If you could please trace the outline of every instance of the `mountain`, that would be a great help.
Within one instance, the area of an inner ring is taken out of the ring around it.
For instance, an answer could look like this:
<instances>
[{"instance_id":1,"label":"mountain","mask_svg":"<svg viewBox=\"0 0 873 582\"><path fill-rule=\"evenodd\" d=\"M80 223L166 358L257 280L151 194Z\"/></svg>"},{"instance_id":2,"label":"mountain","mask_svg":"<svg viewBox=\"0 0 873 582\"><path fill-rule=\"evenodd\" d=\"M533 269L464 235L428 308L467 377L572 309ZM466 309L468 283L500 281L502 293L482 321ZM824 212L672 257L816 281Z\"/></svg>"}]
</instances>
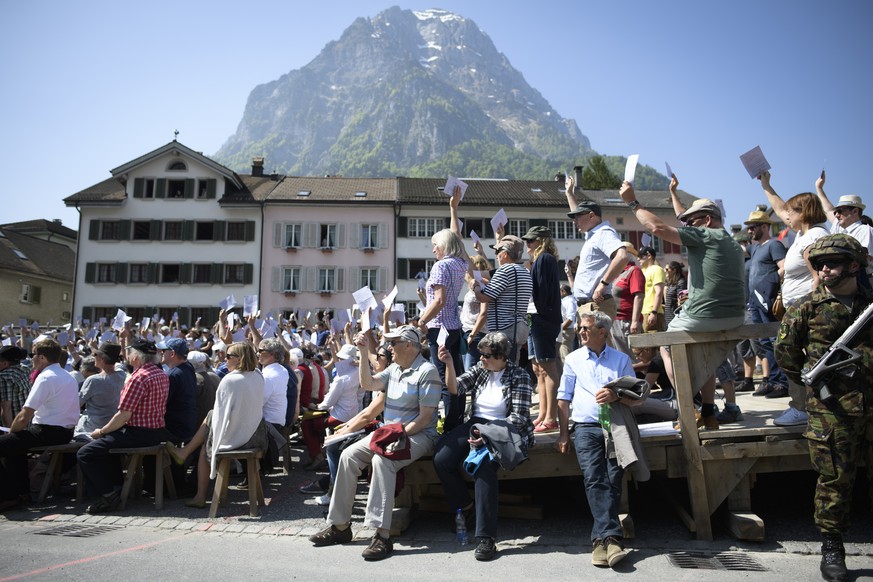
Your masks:
<instances>
[{"instance_id":1,"label":"mountain","mask_svg":"<svg viewBox=\"0 0 873 582\"><path fill-rule=\"evenodd\" d=\"M266 157L268 170L294 175L411 176L458 175L462 176L542 179L596 154L574 120L561 117L538 91L533 89L473 21L443 10L411 11L393 7L370 19L358 18L346 29L339 40L328 43L312 62L252 91L237 130L213 157L238 172L249 169L252 157Z\"/></svg>"}]
</instances>

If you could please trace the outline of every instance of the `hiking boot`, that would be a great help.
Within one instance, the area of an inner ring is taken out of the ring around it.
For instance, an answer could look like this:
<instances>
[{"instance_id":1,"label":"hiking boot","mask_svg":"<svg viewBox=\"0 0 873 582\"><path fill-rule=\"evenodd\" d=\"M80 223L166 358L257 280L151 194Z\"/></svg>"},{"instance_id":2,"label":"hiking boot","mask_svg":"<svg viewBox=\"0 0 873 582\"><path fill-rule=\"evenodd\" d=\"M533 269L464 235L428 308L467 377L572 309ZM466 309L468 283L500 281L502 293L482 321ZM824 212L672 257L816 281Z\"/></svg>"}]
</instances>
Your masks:
<instances>
[{"instance_id":1,"label":"hiking boot","mask_svg":"<svg viewBox=\"0 0 873 582\"><path fill-rule=\"evenodd\" d=\"M494 539L489 537L478 537L478 544L475 550L474 556L477 561L490 561L496 556L497 552Z\"/></svg>"},{"instance_id":2,"label":"hiking boot","mask_svg":"<svg viewBox=\"0 0 873 582\"><path fill-rule=\"evenodd\" d=\"M115 510L119 507L121 502L120 495L120 491L114 491L109 494L101 496L92 504L86 508L86 512L90 514L96 514L103 513Z\"/></svg>"},{"instance_id":3,"label":"hiking boot","mask_svg":"<svg viewBox=\"0 0 873 582\"><path fill-rule=\"evenodd\" d=\"M320 479L316 479L307 483L299 488L299 492L302 494L321 494L325 493L328 489L327 487L323 487Z\"/></svg>"},{"instance_id":4,"label":"hiking boot","mask_svg":"<svg viewBox=\"0 0 873 582\"><path fill-rule=\"evenodd\" d=\"M623 559L627 556L629 552L620 541L613 537L608 537L604 542L606 549L607 561L609 567L613 568Z\"/></svg>"},{"instance_id":5,"label":"hiking boot","mask_svg":"<svg viewBox=\"0 0 873 582\"><path fill-rule=\"evenodd\" d=\"M376 561L384 559L393 551L393 544L391 540L381 537L377 532L373 537L369 545L362 553L362 557L368 561Z\"/></svg>"},{"instance_id":6,"label":"hiking boot","mask_svg":"<svg viewBox=\"0 0 873 582\"><path fill-rule=\"evenodd\" d=\"M821 574L823 579L830 582L843 582L848 580L848 571L845 562L845 551L840 534L824 534L823 542L821 548L822 557L820 567Z\"/></svg>"},{"instance_id":7,"label":"hiking boot","mask_svg":"<svg viewBox=\"0 0 873 582\"><path fill-rule=\"evenodd\" d=\"M698 421L698 428L702 428L704 430L719 430L720 428L719 421L716 415L712 415L708 416L702 416Z\"/></svg>"},{"instance_id":8,"label":"hiking boot","mask_svg":"<svg viewBox=\"0 0 873 582\"><path fill-rule=\"evenodd\" d=\"M591 559L594 566L603 567L609 566L606 548L602 540L596 539L593 544Z\"/></svg>"},{"instance_id":9,"label":"hiking boot","mask_svg":"<svg viewBox=\"0 0 873 582\"><path fill-rule=\"evenodd\" d=\"M808 419L807 413L796 409L792 407L790 407L778 417L774 419L774 424L778 426L786 426L803 425L807 423Z\"/></svg>"},{"instance_id":10,"label":"hiking boot","mask_svg":"<svg viewBox=\"0 0 873 582\"><path fill-rule=\"evenodd\" d=\"M716 418L719 424L732 424L744 420L743 415L739 406L726 406L724 410L717 415Z\"/></svg>"},{"instance_id":11,"label":"hiking boot","mask_svg":"<svg viewBox=\"0 0 873 582\"><path fill-rule=\"evenodd\" d=\"M742 392L754 392L755 390L754 381L750 378L746 378L735 388L735 392L739 393Z\"/></svg>"},{"instance_id":12,"label":"hiking boot","mask_svg":"<svg viewBox=\"0 0 873 582\"><path fill-rule=\"evenodd\" d=\"M309 537L309 541L316 547L348 543L352 541L353 536L352 531L350 526L345 529L341 530L334 525L331 525L320 532Z\"/></svg>"},{"instance_id":13,"label":"hiking boot","mask_svg":"<svg viewBox=\"0 0 873 582\"><path fill-rule=\"evenodd\" d=\"M789 396L789 391L787 386L774 386L764 397L768 399L787 397Z\"/></svg>"},{"instance_id":14,"label":"hiking boot","mask_svg":"<svg viewBox=\"0 0 873 582\"><path fill-rule=\"evenodd\" d=\"M762 380L757 390L754 391L752 395L757 397L760 396L765 396L771 392L773 388L769 384L767 380Z\"/></svg>"}]
</instances>

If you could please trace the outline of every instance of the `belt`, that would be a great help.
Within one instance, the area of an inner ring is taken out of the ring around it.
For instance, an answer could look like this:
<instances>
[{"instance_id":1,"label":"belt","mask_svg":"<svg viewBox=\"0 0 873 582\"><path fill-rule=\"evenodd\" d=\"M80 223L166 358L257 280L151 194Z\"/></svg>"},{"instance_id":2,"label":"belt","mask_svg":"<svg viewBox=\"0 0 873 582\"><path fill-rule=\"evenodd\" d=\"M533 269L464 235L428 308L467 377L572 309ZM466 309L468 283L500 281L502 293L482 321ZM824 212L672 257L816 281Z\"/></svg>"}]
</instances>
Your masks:
<instances>
[{"instance_id":1,"label":"belt","mask_svg":"<svg viewBox=\"0 0 873 582\"><path fill-rule=\"evenodd\" d=\"M602 428L601 424L596 422L574 422L574 428Z\"/></svg>"}]
</instances>

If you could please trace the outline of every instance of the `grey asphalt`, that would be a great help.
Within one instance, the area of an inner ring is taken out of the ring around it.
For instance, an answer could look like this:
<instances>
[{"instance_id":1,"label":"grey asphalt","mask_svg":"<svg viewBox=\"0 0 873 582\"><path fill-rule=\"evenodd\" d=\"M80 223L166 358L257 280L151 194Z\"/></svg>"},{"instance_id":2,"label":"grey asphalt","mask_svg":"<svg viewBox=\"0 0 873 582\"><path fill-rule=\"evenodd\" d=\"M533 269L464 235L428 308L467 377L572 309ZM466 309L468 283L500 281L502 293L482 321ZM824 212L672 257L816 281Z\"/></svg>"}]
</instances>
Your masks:
<instances>
[{"instance_id":1,"label":"grey asphalt","mask_svg":"<svg viewBox=\"0 0 873 582\"><path fill-rule=\"evenodd\" d=\"M298 494L297 487L315 477L314 473L295 469L287 476L276 474L264 479L268 503L259 518L248 517L245 492L230 491L230 505L214 520L207 519L205 510L186 509L182 500L167 501L163 511L155 511L149 498L134 499L125 511L92 517L64 494L43 504L8 512L0 521L1 551L0 582L17 579L54 580L156 579L284 579L335 580L340 576L357 580L469 580L495 576L515 580L526 576L564 580L579 578L609 579L636 573L654 580L818 580L818 535L811 520L813 476L809 473L760 475L753 493L753 508L766 522L765 542L738 542L717 526L713 542L696 541L669 508L660 490L667 487L681 500L685 482L677 480L640 484L630 498L637 538L628 542L633 553L614 571L590 565L590 518L578 478L546 479L506 483L503 491L527 494L545 511L543 520L500 519L499 558L486 564L473 560L473 546L459 547L452 538L447 514L420 512L410 528L395 540L395 552L386 562L368 563L359 556L372 532L362 526L365 485L361 483L353 524L356 541L344 546L313 548L306 538L323 527L324 509L315 504L312 496ZM856 580L873 579L873 520L863 478L856 494L855 524L847 538L848 563ZM668 555L698 554L704 563L714 567L731 558L763 570L708 570L680 568L672 563ZM95 535L88 537L44 535L61 526L85 528Z\"/></svg>"}]
</instances>

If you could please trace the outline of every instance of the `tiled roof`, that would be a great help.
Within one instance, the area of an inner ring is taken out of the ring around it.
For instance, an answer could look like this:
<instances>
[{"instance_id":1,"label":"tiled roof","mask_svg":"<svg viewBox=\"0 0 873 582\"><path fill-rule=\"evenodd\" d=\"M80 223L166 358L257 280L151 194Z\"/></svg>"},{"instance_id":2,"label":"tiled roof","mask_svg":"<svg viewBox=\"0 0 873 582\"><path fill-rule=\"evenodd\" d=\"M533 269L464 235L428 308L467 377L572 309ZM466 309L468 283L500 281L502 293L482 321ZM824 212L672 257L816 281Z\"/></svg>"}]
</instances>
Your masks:
<instances>
[{"instance_id":1,"label":"tiled roof","mask_svg":"<svg viewBox=\"0 0 873 582\"><path fill-rule=\"evenodd\" d=\"M47 241L20 233L10 229L0 228L0 268L36 275L40 275L72 282L73 278L75 261L75 253L68 247L64 245ZM25 258L18 255L15 251L20 252Z\"/></svg>"},{"instance_id":2,"label":"tiled roof","mask_svg":"<svg viewBox=\"0 0 873 582\"><path fill-rule=\"evenodd\" d=\"M42 219L37 220L25 221L0 225L0 228L8 229L23 233L44 232L54 233L75 240L78 232L58 222Z\"/></svg>"},{"instance_id":3,"label":"tiled roof","mask_svg":"<svg viewBox=\"0 0 873 582\"><path fill-rule=\"evenodd\" d=\"M227 190L224 195L220 200L221 203L259 203L265 200L268 196L280 183L281 177L275 179L269 175L263 176L240 175L243 185L243 189L233 189L233 184L228 181L225 182Z\"/></svg>"},{"instance_id":4,"label":"tiled roof","mask_svg":"<svg viewBox=\"0 0 873 582\"><path fill-rule=\"evenodd\" d=\"M65 198L64 201L67 206L75 206L80 203L99 202L123 202L125 199L125 188L116 178L110 177L103 181Z\"/></svg>"},{"instance_id":5,"label":"tiled roof","mask_svg":"<svg viewBox=\"0 0 873 582\"><path fill-rule=\"evenodd\" d=\"M267 202L305 202L350 203L383 202L394 202L397 189L397 178L349 178L327 177L286 177L281 183L267 198ZM308 196L301 196L299 192L309 192ZM365 192L366 196L355 195L359 192Z\"/></svg>"}]
</instances>

